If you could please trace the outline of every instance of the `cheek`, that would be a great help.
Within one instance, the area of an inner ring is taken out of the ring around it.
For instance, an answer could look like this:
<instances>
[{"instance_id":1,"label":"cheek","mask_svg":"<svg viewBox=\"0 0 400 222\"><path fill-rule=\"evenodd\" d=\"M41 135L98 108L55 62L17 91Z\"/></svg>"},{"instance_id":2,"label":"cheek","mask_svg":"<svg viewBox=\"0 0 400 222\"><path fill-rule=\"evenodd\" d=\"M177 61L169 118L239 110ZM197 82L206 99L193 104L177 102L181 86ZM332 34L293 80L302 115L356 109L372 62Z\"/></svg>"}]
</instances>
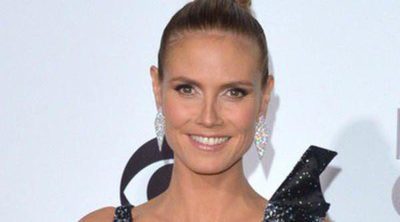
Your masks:
<instances>
[{"instance_id":1,"label":"cheek","mask_svg":"<svg viewBox=\"0 0 400 222\"><path fill-rule=\"evenodd\" d=\"M167 128L173 128L177 129L183 126L188 122L190 121L191 117L193 117L193 106L189 106L188 104L183 102L176 96L170 95L166 95L163 100L163 110L165 117Z\"/></svg>"},{"instance_id":2,"label":"cheek","mask_svg":"<svg viewBox=\"0 0 400 222\"><path fill-rule=\"evenodd\" d=\"M254 132L255 123L257 112L257 104L253 100L233 106L231 106L226 108L226 116L229 120L235 127L240 133L250 133Z\"/></svg>"}]
</instances>

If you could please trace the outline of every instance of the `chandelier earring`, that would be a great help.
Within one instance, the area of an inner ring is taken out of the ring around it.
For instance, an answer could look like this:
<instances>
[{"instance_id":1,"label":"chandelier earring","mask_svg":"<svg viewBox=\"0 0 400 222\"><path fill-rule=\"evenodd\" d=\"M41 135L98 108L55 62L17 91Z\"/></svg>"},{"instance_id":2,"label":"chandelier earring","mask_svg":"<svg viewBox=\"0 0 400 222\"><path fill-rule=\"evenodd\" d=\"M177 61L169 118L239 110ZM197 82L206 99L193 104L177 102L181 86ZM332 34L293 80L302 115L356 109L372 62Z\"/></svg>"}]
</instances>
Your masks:
<instances>
[{"instance_id":1,"label":"chandelier earring","mask_svg":"<svg viewBox=\"0 0 400 222\"><path fill-rule=\"evenodd\" d=\"M266 118L265 115L261 115L256 123L255 136L254 135L255 147L256 147L259 159L260 159L263 157L267 144L268 137L267 130Z\"/></svg>"},{"instance_id":2,"label":"chandelier earring","mask_svg":"<svg viewBox=\"0 0 400 222\"><path fill-rule=\"evenodd\" d=\"M157 111L156 117L154 122L155 130L157 138L157 141L160 152L161 152L162 148L163 141L165 133L165 118L162 112L162 108L160 107Z\"/></svg>"}]
</instances>

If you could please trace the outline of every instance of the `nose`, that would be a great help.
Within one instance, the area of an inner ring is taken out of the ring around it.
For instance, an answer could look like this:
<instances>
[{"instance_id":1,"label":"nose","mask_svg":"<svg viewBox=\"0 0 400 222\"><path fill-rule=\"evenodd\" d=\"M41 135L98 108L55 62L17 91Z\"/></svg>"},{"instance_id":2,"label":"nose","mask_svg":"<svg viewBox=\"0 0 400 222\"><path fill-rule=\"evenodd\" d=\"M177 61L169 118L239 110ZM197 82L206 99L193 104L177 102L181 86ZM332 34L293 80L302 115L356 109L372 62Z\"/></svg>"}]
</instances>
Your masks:
<instances>
[{"instance_id":1,"label":"nose","mask_svg":"<svg viewBox=\"0 0 400 222\"><path fill-rule=\"evenodd\" d=\"M210 128L217 126L223 125L223 121L220 115L221 111L219 107L218 108L217 100L214 98L203 99L201 106L199 110L200 112L196 122L201 125L205 127Z\"/></svg>"}]
</instances>

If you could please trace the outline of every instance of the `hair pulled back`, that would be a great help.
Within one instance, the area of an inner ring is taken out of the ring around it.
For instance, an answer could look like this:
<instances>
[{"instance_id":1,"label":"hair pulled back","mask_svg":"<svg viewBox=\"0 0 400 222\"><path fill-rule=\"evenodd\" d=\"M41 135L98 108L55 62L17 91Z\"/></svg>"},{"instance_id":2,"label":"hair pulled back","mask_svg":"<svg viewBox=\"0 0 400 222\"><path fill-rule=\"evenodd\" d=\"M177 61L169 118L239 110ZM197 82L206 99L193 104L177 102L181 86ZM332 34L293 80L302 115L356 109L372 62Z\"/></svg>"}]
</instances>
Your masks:
<instances>
[{"instance_id":1,"label":"hair pulled back","mask_svg":"<svg viewBox=\"0 0 400 222\"><path fill-rule=\"evenodd\" d=\"M170 41L188 31L201 31L216 30L225 31L247 37L256 42L261 52L260 61L262 75L262 86L264 86L268 77L268 52L265 34L262 27L259 23L253 16L250 9L251 4L251 0L196 0L188 3L173 16L164 30L161 41L158 57L159 77L161 81L163 78L163 67L168 47Z\"/></svg>"}]
</instances>

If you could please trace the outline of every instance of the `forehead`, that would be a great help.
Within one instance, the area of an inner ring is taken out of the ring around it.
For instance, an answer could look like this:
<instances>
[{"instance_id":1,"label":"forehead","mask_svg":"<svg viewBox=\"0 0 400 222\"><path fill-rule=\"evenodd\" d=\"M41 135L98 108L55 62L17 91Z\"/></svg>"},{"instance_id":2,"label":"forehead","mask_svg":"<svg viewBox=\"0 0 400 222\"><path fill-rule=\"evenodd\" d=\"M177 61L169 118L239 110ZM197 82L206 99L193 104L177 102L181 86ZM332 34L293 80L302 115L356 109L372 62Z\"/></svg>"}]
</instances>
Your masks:
<instances>
[{"instance_id":1,"label":"forehead","mask_svg":"<svg viewBox=\"0 0 400 222\"><path fill-rule=\"evenodd\" d=\"M240 78L248 79L250 78L257 82L257 77L262 75L259 72L259 61L260 53L256 43L252 40L243 36L231 33L219 31L200 31L185 33L174 39L169 43L165 60L164 67L165 78L177 77L175 75L188 75L192 77L211 77L215 80L220 79L236 79Z\"/></svg>"}]
</instances>

